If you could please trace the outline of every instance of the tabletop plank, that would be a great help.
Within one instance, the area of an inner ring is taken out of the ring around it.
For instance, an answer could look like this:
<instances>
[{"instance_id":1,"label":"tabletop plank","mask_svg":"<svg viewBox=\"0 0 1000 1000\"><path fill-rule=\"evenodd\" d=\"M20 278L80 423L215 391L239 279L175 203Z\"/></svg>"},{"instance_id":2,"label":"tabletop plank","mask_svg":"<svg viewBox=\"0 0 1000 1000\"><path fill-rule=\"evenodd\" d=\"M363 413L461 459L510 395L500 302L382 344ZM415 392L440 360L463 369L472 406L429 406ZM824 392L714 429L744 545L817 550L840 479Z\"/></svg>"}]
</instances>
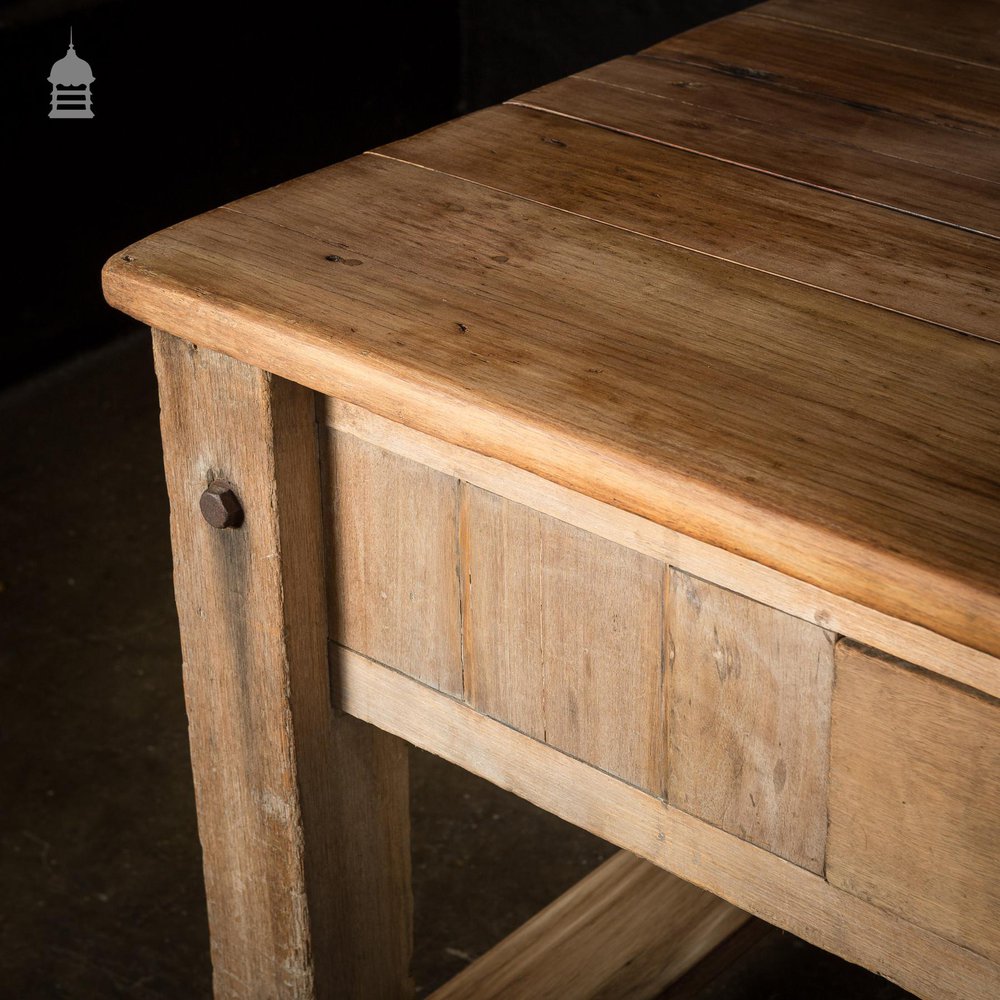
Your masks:
<instances>
[{"instance_id":1,"label":"tabletop plank","mask_svg":"<svg viewBox=\"0 0 1000 1000\"><path fill-rule=\"evenodd\" d=\"M1000 653L1000 454L1000 351L995 345L607 226L478 185L378 156L367 156L275 188L160 233L109 261L104 291L112 304L141 319L467 448L496 458L986 652Z\"/></svg>"},{"instance_id":2,"label":"tabletop plank","mask_svg":"<svg viewBox=\"0 0 1000 1000\"><path fill-rule=\"evenodd\" d=\"M677 99L692 107L692 116L700 117L704 111L719 112L786 131L793 131L822 140L879 153L897 160L923 164L959 175L953 182L961 183L963 175L1000 183L1000 157L997 137L959 129L950 129L889 113L875 107L834 100L818 94L773 86L762 80L639 55L626 57L581 71L575 77L606 82L617 87Z\"/></svg>"},{"instance_id":3,"label":"tabletop plank","mask_svg":"<svg viewBox=\"0 0 1000 1000\"><path fill-rule=\"evenodd\" d=\"M926 52L954 59L1000 68L1000 5L994 0L911 0L839 0L835 5L826 0L770 0L752 9L751 13L779 18L801 24Z\"/></svg>"},{"instance_id":4,"label":"tabletop plank","mask_svg":"<svg viewBox=\"0 0 1000 1000\"><path fill-rule=\"evenodd\" d=\"M1000 127L1000 79L994 69L833 33L744 12L694 29L644 50L649 56L683 62L802 91L821 94L832 100L851 102L935 124L996 135Z\"/></svg>"},{"instance_id":5,"label":"tabletop plank","mask_svg":"<svg viewBox=\"0 0 1000 1000\"><path fill-rule=\"evenodd\" d=\"M385 155L463 178L583 216L988 339L1000 339L996 318L1000 297L1000 241L884 209L715 160L527 108L504 106L483 111L382 148Z\"/></svg>"},{"instance_id":6,"label":"tabletop plank","mask_svg":"<svg viewBox=\"0 0 1000 1000\"><path fill-rule=\"evenodd\" d=\"M863 200L993 236L1000 236L1000 184L821 138L772 122L765 124L703 106L696 109L685 101L686 91L656 78L662 70L675 68L655 60L622 60L601 66L601 78L569 77L516 98L510 104L548 111ZM1000 153L1000 144L993 143L993 153ZM743 84L743 94L753 88Z\"/></svg>"}]
</instances>

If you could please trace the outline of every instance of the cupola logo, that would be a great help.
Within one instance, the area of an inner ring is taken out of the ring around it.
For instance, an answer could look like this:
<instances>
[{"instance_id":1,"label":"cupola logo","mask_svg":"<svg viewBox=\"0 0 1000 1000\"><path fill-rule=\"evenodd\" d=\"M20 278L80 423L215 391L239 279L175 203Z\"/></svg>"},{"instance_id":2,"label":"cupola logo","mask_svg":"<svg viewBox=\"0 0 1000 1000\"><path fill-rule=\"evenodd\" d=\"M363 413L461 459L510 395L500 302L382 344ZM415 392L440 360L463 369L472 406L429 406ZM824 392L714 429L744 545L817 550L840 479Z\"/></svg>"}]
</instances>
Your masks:
<instances>
[{"instance_id":1,"label":"cupola logo","mask_svg":"<svg viewBox=\"0 0 1000 1000\"><path fill-rule=\"evenodd\" d=\"M95 79L89 64L77 56L74 47L71 28L69 45L66 55L53 65L48 79L52 86L50 118L94 118L91 103L90 86Z\"/></svg>"}]
</instances>

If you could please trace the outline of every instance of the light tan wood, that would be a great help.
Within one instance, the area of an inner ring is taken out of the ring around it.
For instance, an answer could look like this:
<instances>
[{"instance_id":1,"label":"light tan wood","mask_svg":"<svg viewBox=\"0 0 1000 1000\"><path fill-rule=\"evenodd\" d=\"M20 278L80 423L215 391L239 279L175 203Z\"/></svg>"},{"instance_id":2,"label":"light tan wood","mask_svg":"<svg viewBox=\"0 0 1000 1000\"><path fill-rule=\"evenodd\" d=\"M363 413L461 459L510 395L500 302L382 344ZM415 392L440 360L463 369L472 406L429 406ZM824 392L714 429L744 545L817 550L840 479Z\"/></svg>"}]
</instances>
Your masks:
<instances>
[{"instance_id":1,"label":"light tan wood","mask_svg":"<svg viewBox=\"0 0 1000 1000\"><path fill-rule=\"evenodd\" d=\"M652 1000L746 922L750 915L622 850L431 995L433 1000Z\"/></svg>"},{"instance_id":2,"label":"light tan wood","mask_svg":"<svg viewBox=\"0 0 1000 1000\"><path fill-rule=\"evenodd\" d=\"M1000 961L1000 703L929 675L855 644L840 642L838 646L832 734L828 876L831 882L995 961Z\"/></svg>"},{"instance_id":3,"label":"light tan wood","mask_svg":"<svg viewBox=\"0 0 1000 1000\"><path fill-rule=\"evenodd\" d=\"M819 93L772 86L745 74L721 72L697 65L639 55L619 59L578 72L575 77L604 82L608 85L684 102L696 123L704 113L722 114L785 132L789 130L848 148L867 150L893 158L905 175L908 163L921 164L955 175L939 191L946 204L955 199L950 186L966 187L965 176L997 184L1000 179L995 136L942 127L885 112L876 106L833 100ZM885 178L886 186L896 187L895 173Z\"/></svg>"},{"instance_id":4,"label":"light tan wood","mask_svg":"<svg viewBox=\"0 0 1000 1000\"><path fill-rule=\"evenodd\" d=\"M847 635L1000 698L1000 660L954 642L932 632L889 617L752 562L556 484L518 468L423 433L342 400L324 396L324 421L331 427L454 477L674 566L768 606L843 635Z\"/></svg>"},{"instance_id":5,"label":"light tan wood","mask_svg":"<svg viewBox=\"0 0 1000 1000\"><path fill-rule=\"evenodd\" d=\"M977 63L995 68L1000 66L1000 6L993 0L881 0L839 0L834 5L825 0L770 0L753 8L752 14L778 18L855 37L868 39L930 53L958 61Z\"/></svg>"},{"instance_id":6,"label":"light tan wood","mask_svg":"<svg viewBox=\"0 0 1000 1000\"><path fill-rule=\"evenodd\" d=\"M688 98L692 91L699 96L702 82L686 80L691 86L678 87L679 68L661 60L623 59L597 67L593 74L567 78L516 98L508 103L552 112L810 186L993 236L1000 236L1000 184L937 167L843 143L853 135L838 129L835 142L818 135L809 113L791 119L787 112L764 123L754 122L754 84L735 80L737 93L749 96L747 112L739 103L731 112L715 111L703 99L695 114ZM987 141L993 164L997 159L995 142Z\"/></svg>"},{"instance_id":7,"label":"light tan wood","mask_svg":"<svg viewBox=\"0 0 1000 1000\"><path fill-rule=\"evenodd\" d=\"M990 277L1000 269L1000 241L896 212L715 159L710 159L529 108L508 105L486 110L379 149L380 154L467 179L617 227L992 340L1000 338L994 318L1000 306L1000 292Z\"/></svg>"},{"instance_id":8,"label":"light tan wood","mask_svg":"<svg viewBox=\"0 0 1000 1000\"><path fill-rule=\"evenodd\" d=\"M330 562L333 572L331 617L334 636L351 648L392 667L414 672L423 681L455 695L463 692L458 552L458 484L453 478L345 433L330 433L325 447L331 490L326 510L332 549Z\"/></svg>"},{"instance_id":9,"label":"light tan wood","mask_svg":"<svg viewBox=\"0 0 1000 1000\"><path fill-rule=\"evenodd\" d=\"M658 795L662 791L664 747L663 614L665 567L660 562L536 511L470 485L463 486L462 523L466 695L469 705L549 744Z\"/></svg>"},{"instance_id":10,"label":"light tan wood","mask_svg":"<svg viewBox=\"0 0 1000 1000\"><path fill-rule=\"evenodd\" d=\"M407 759L405 746L393 737L348 717L332 718L328 678L315 397L309 390L154 330L174 558L174 578L184 661L184 681L211 934L216 998L407 997L411 992ZM246 515L239 529L212 529L199 512L200 493L217 476L233 483Z\"/></svg>"},{"instance_id":11,"label":"light tan wood","mask_svg":"<svg viewBox=\"0 0 1000 1000\"><path fill-rule=\"evenodd\" d=\"M206 344L449 441L527 469L564 486L993 655L1000 652L1000 505L996 501L1000 415L996 406L996 346L674 248L380 157L366 157L276 188L147 240L105 269L106 295L123 310L168 326L183 325ZM350 267L324 259L343 243L363 265Z\"/></svg>"},{"instance_id":12,"label":"light tan wood","mask_svg":"<svg viewBox=\"0 0 1000 1000\"><path fill-rule=\"evenodd\" d=\"M333 650L343 708L518 795L787 930L881 974L928 1000L990 1000L1000 993L1000 966L827 883L823 878L695 818L634 787L540 743L402 675L343 649Z\"/></svg>"},{"instance_id":13,"label":"light tan wood","mask_svg":"<svg viewBox=\"0 0 1000 1000\"><path fill-rule=\"evenodd\" d=\"M670 572L669 620L669 724L668 801L673 805L814 872L823 872L827 829L827 782L834 634L678 571Z\"/></svg>"},{"instance_id":14,"label":"light tan wood","mask_svg":"<svg viewBox=\"0 0 1000 1000\"><path fill-rule=\"evenodd\" d=\"M751 78L761 85L792 88L821 95L831 100L859 103L883 113L900 115L951 129L974 131L995 137L1000 126L1000 98L995 69L951 60L913 49L906 49L741 12L654 45L645 51L647 55L706 66L717 71ZM951 16L941 8L941 17L933 22L946 24ZM868 10L881 5L868 3Z\"/></svg>"}]
</instances>

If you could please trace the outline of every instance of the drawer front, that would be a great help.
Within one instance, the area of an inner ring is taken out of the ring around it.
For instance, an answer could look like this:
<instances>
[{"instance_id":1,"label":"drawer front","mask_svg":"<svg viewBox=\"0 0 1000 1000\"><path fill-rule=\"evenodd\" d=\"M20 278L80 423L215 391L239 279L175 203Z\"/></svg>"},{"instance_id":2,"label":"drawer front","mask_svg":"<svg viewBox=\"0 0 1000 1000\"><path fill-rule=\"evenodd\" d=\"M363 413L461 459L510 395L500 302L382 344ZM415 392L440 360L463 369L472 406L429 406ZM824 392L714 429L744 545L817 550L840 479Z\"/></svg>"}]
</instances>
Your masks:
<instances>
[{"instance_id":1,"label":"drawer front","mask_svg":"<svg viewBox=\"0 0 1000 1000\"><path fill-rule=\"evenodd\" d=\"M815 872L823 872L827 824L828 747L834 636L821 628L672 569L669 600L669 801L708 822Z\"/></svg>"},{"instance_id":2,"label":"drawer front","mask_svg":"<svg viewBox=\"0 0 1000 1000\"><path fill-rule=\"evenodd\" d=\"M995 961L1000 961L1000 703L848 641L838 644L832 723L830 811L827 880Z\"/></svg>"},{"instance_id":3,"label":"drawer front","mask_svg":"<svg viewBox=\"0 0 1000 1000\"><path fill-rule=\"evenodd\" d=\"M465 620L465 690L471 706L559 749L659 795L663 791L664 719L662 652L664 566L656 560L471 485L463 484L462 543Z\"/></svg>"}]
</instances>

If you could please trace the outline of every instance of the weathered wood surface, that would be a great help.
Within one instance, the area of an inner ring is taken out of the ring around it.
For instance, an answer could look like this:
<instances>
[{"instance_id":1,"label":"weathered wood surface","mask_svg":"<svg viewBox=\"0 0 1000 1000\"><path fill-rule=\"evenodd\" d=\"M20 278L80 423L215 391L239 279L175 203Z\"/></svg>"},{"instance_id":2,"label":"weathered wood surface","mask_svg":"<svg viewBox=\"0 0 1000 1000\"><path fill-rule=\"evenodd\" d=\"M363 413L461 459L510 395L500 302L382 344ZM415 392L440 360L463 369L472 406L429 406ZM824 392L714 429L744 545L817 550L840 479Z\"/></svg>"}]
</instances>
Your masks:
<instances>
[{"instance_id":1,"label":"weathered wood surface","mask_svg":"<svg viewBox=\"0 0 1000 1000\"><path fill-rule=\"evenodd\" d=\"M644 55L699 65L721 72L737 75L773 87L790 88L820 95L830 100L857 104L951 129L972 131L997 138L1000 131L1000 93L994 68L956 61L920 51L830 32L743 11L644 49ZM927 31L951 18L940 6L940 16L925 23ZM870 2L868 10L880 6Z\"/></svg>"},{"instance_id":2,"label":"weathered wood surface","mask_svg":"<svg viewBox=\"0 0 1000 1000\"><path fill-rule=\"evenodd\" d=\"M331 634L349 647L397 669L404 669L435 687L460 696L463 689L458 551L458 484L452 478L347 434L333 433L325 442L329 487L325 509L327 529L331 539Z\"/></svg>"},{"instance_id":3,"label":"weathered wood surface","mask_svg":"<svg viewBox=\"0 0 1000 1000\"><path fill-rule=\"evenodd\" d=\"M992 340L1000 339L996 324L1000 295L994 277L1000 269L1000 241L852 199L716 159L694 156L687 152L532 109L509 105L486 110L379 149L381 154L512 193L584 217Z\"/></svg>"},{"instance_id":4,"label":"weathered wood surface","mask_svg":"<svg viewBox=\"0 0 1000 1000\"><path fill-rule=\"evenodd\" d=\"M350 403L323 396L323 419L330 427L596 535L646 555L780 611L833 632L849 636L1000 698L1000 660L969 648L927 630L891 618L703 542L551 482L529 472L431 436Z\"/></svg>"},{"instance_id":5,"label":"weathered wood surface","mask_svg":"<svg viewBox=\"0 0 1000 1000\"><path fill-rule=\"evenodd\" d=\"M822 877L735 837L605 773L557 751L399 673L344 650L337 654L341 664L340 704L348 712L451 761L725 899L739 907L887 977L920 996L941 1000L990 1000L1000 994L1000 965L825 881Z\"/></svg>"},{"instance_id":6,"label":"weathered wood surface","mask_svg":"<svg viewBox=\"0 0 1000 1000\"><path fill-rule=\"evenodd\" d=\"M954 60L1000 68L1000 7L995 0L841 0L770 0L751 9L752 14L782 19L858 38L863 38L933 54Z\"/></svg>"},{"instance_id":7,"label":"weathered wood surface","mask_svg":"<svg viewBox=\"0 0 1000 1000\"><path fill-rule=\"evenodd\" d=\"M671 571L668 607L668 702L670 714L667 800L673 805L814 872L823 873L826 847L830 704L833 675L833 633L682 573Z\"/></svg>"},{"instance_id":8,"label":"weathered wood surface","mask_svg":"<svg viewBox=\"0 0 1000 1000\"><path fill-rule=\"evenodd\" d=\"M125 310L173 325L183 320L203 342L432 434L517 466L855 601L993 654L1000 652L1000 520L996 346L833 296L384 158L366 157L282 186L146 240L105 270L108 296Z\"/></svg>"},{"instance_id":9,"label":"weathered wood surface","mask_svg":"<svg viewBox=\"0 0 1000 1000\"><path fill-rule=\"evenodd\" d=\"M750 915L622 850L431 995L431 1000L652 1000L748 921Z\"/></svg>"},{"instance_id":10,"label":"weathered wood surface","mask_svg":"<svg viewBox=\"0 0 1000 1000\"><path fill-rule=\"evenodd\" d=\"M936 165L864 148L856 120L852 129L823 127L823 102L791 93L787 108L762 98L754 83L652 59L628 58L611 62L512 99L511 104L555 113L803 184L996 237L1000 235L1000 184ZM947 152L950 163L957 160L954 138L930 127L921 136L929 132ZM988 148L988 165L1000 172L996 141L970 135L977 144ZM906 134L912 139L914 130L908 127Z\"/></svg>"},{"instance_id":11,"label":"weathered wood surface","mask_svg":"<svg viewBox=\"0 0 1000 1000\"><path fill-rule=\"evenodd\" d=\"M833 707L828 878L832 883L1000 963L1000 701L989 699L853 643L839 642Z\"/></svg>"},{"instance_id":12,"label":"weathered wood surface","mask_svg":"<svg viewBox=\"0 0 1000 1000\"><path fill-rule=\"evenodd\" d=\"M184 683L206 884L216 998L405 997L411 995L407 750L396 738L350 718L331 715L315 396L302 387L159 332L154 333L174 559L174 578L184 661ZM215 477L231 481L246 515L239 529L212 529L199 513L199 495Z\"/></svg>"},{"instance_id":13,"label":"weathered wood surface","mask_svg":"<svg viewBox=\"0 0 1000 1000\"><path fill-rule=\"evenodd\" d=\"M662 649L665 566L658 561L489 492L464 483L461 540L464 618L466 699L471 706L561 750L659 795L663 791L664 725Z\"/></svg>"}]
</instances>

